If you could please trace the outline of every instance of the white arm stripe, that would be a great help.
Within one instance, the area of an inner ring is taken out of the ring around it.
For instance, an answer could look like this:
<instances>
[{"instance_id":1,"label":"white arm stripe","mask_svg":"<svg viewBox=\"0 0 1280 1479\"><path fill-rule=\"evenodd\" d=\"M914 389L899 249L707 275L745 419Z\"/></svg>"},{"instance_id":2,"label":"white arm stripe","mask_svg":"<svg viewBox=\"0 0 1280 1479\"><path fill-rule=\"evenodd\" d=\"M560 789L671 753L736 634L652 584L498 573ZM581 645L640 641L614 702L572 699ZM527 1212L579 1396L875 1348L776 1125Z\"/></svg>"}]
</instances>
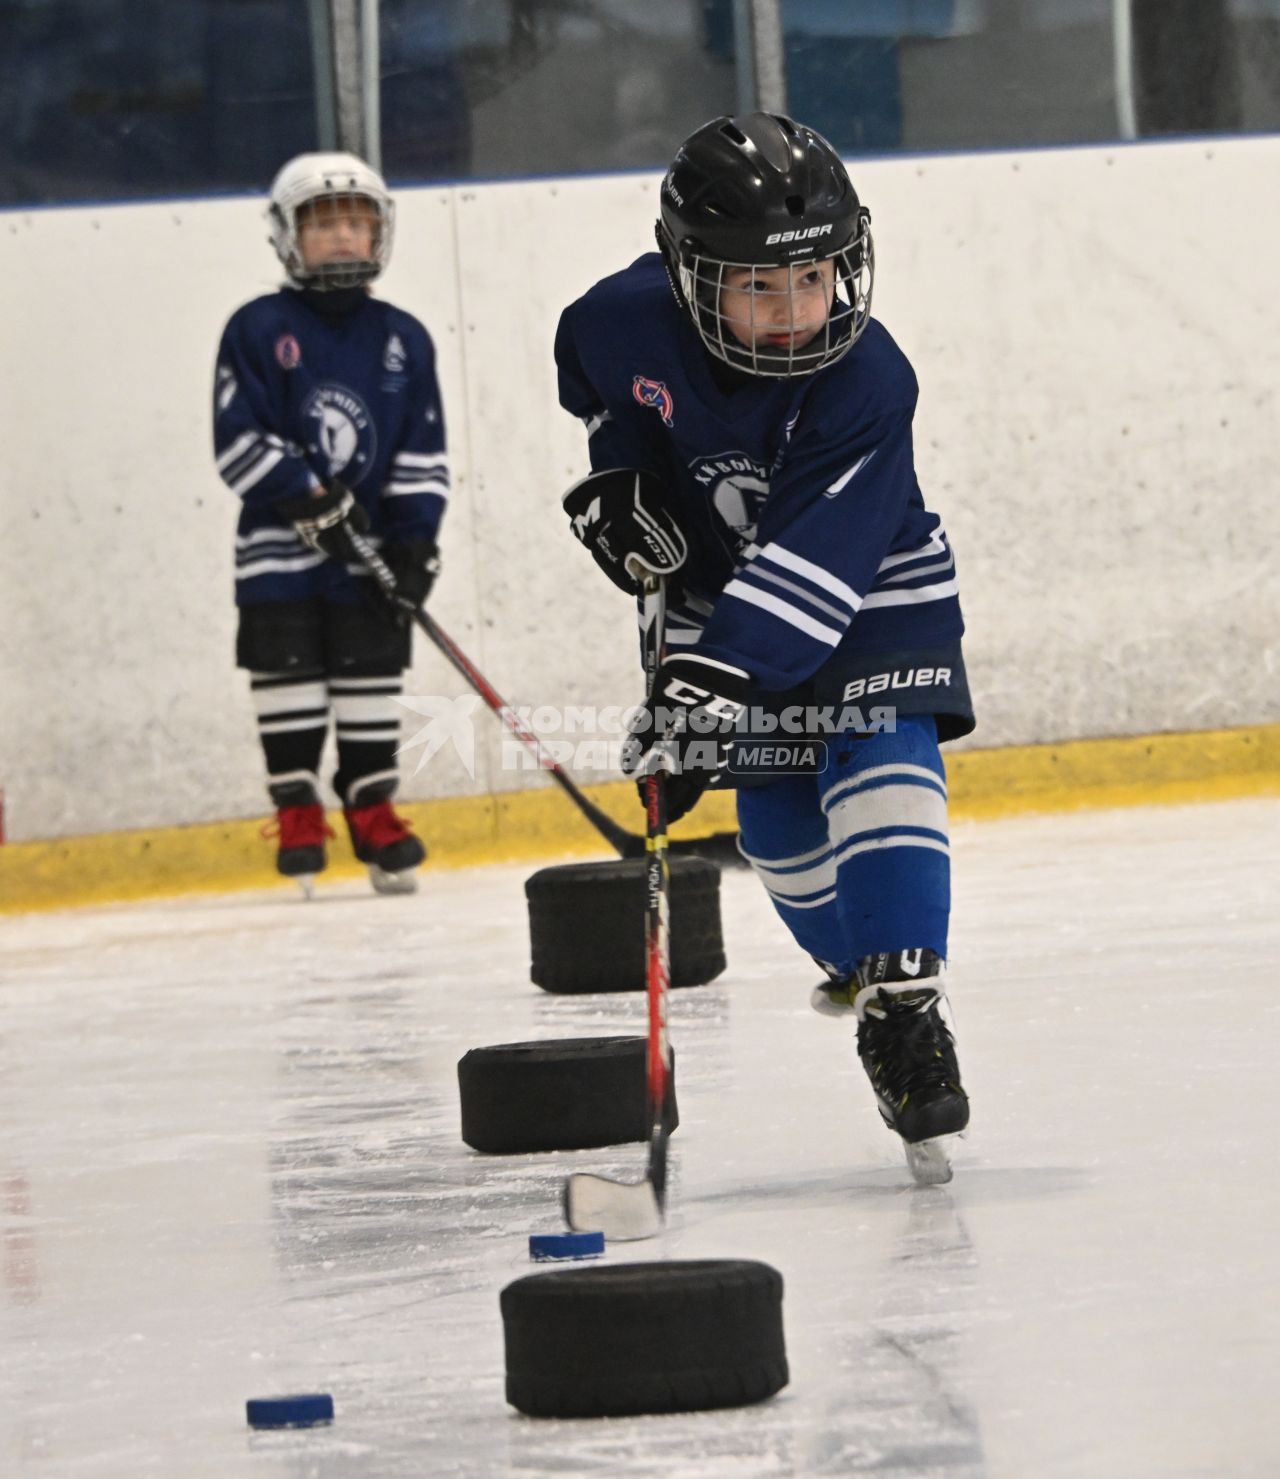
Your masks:
<instances>
[{"instance_id":1,"label":"white arm stripe","mask_svg":"<svg viewBox=\"0 0 1280 1479\"><path fill-rule=\"evenodd\" d=\"M864 604L864 608L892 606L921 603L939 600L958 595L958 579L951 580L915 589L891 590L877 592L869 596Z\"/></svg>"},{"instance_id":2,"label":"white arm stripe","mask_svg":"<svg viewBox=\"0 0 1280 1479\"><path fill-rule=\"evenodd\" d=\"M400 452L395 455L393 462L395 466L413 470L442 468L448 463L447 453L430 454L423 454L407 452Z\"/></svg>"},{"instance_id":3,"label":"white arm stripe","mask_svg":"<svg viewBox=\"0 0 1280 1479\"><path fill-rule=\"evenodd\" d=\"M762 549L761 556L811 581L846 603L852 612L857 612L863 598L849 586L821 567L792 553L774 542Z\"/></svg>"},{"instance_id":4,"label":"white arm stripe","mask_svg":"<svg viewBox=\"0 0 1280 1479\"><path fill-rule=\"evenodd\" d=\"M754 579L766 580L800 597L811 606L835 619L843 626L847 626L852 618L843 610L814 596L798 584L762 567L757 561L742 571L743 577L749 576Z\"/></svg>"},{"instance_id":5,"label":"white arm stripe","mask_svg":"<svg viewBox=\"0 0 1280 1479\"><path fill-rule=\"evenodd\" d=\"M889 555L882 560L878 568L878 574L882 574L886 571L906 562L929 556L940 555L946 551L945 535L943 528L940 524L929 540L918 548Z\"/></svg>"},{"instance_id":6,"label":"white arm stripe","mask_svg":"<svg viewBox=\"0 0 1280 1479\"><path fill-rule=\"evenodd\" d=\"M300 552L306 548L293 529L278 527L269 527L256 530L246 535L236 534L235 539L236 552L247 552L253 546L259 546L265 543L273 545L289 546Z\"/></svg>"},{"instance_id":7,"label":"white arm stripe","mask_svg":"<svg viewBox=\"0 0 1280 1479\"><path fill-rule=\"evenodd\" d=\"M929 564L916 567L885 578L884 585L890 586L928 575L932 575L948 571L954 568L954 558L949 555L946 559Z\"/></svg>"},{"instance_id":8,"label":"white arm stripe","mask_svg":"<svg viewBox=\"0 0 1280 1479\"><path fill-rule=\"evenodd\" d=\"M844 634L840 631L824 625L782 600L755 588L738 579L733 579L724 589L723 595L732 596L754 605L785 621L812 637L829 645L836 645Z\"/></svg>"},{"instance_id":9,"label":"white arm stripe","mask_svg":"<svg viewBox=\"0 0 1280 1479\"><path fill-rule=\"evenodd\" d=\"M265 477L284 457L284 452L280 450L271 450L255 461L247 471L235 482L230 485L233 492L242 496Z\"/></svg>"},{"instance_id":10,"label":"white arm stripe","mask_svg":"<svg viewBox=\"0 0 1280 1479\"><path fill-rule=\"evenodd\" d=\"M259 439L259 433L251 430L243 433L223 452L217 457L216 466L220 472L224 470L252 447Z\"/></svg>"},{"instance_id":11,"label":"white arm stripe","mask_svg":"<svg viewBox=\"0 0 1280 1479\"><path fill-rule=\"evenodd\" d=\"M428 493L437 494L442 497L446 497L449 491L449 482L439 479L415 479L397 478L384 487L384 495L389 496Z\"/></svg>"},{"instance_id":12,"label":"white arm stripe","mask_svg":"<svg viewBox=\"0 0 1280 1479\"><path fill-rule=\"evenodd\" d=\"M327 557L318 553L313 554L302 554L289 558L269 558L255 559L238 566L235 573L237 581L265 574L294 572L313 568L321 563Z\"/></svg>"}]
</instances>

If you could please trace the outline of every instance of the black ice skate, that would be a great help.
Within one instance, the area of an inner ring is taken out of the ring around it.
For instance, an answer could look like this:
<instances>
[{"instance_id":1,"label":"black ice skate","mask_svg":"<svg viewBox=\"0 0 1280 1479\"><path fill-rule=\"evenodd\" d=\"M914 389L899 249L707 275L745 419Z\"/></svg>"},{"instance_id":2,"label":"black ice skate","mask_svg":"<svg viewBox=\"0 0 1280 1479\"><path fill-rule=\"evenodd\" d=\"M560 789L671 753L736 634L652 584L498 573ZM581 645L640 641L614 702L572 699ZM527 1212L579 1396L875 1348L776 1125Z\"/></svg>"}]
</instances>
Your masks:
<instances>
[{"instance_id":1,"label":"black ice skate","mask_svg":"<svg viewBox=\"0 0 1280 1479\"><path fill-rule=\"evenodd\" d=\"M278 839L276 866L279 874L296 880L308 899L312 894L314 877L327 867L326 839L335 835L326 820L324 810L311 786L300 782L271 786L271 794L277 805L276 821L263 828L263 836Z\"/></svg>"},{"instance_id":2,"label":"black ice skate","mask_svg":"<svg viewBox=\"0 0 1280 1479\"><path fill-rule=\"evenodd\" d=\"M880 1112L887 1125L902 1137L912 1175L919 1184L940 1184L952 1179L949 1159L943 1139L965 1130L969 1119L969 1103L961 1084L953 1037L939 1009L945 998L940 979L941 961L933 951L885 952L860 963L854 1007L858 1018L858 1052L873 1087Z\"/></svg>"},{"instance_id":3,"label":"black ice skate","mask_svg":"<svg viewBox=\"0 0 1280 1479\"><path fill-rule=\"evenodd\" d=\"M414 871L426 858L426 848L393 809L389 799L381 799L369 805L345 808L344 813L356 858L368 866L371 881L376 891L383 893L408 893L416 891L417 881Z\"/></svg>"}]
</instances>

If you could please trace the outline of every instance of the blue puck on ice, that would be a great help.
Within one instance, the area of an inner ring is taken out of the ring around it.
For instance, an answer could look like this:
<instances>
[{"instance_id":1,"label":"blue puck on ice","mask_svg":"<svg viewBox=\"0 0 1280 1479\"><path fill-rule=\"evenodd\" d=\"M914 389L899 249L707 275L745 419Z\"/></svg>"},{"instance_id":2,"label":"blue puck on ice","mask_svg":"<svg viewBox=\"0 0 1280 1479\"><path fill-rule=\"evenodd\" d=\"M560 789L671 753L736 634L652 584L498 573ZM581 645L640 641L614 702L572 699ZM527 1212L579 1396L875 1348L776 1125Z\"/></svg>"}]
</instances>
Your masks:
<instances>
[{"instance_id":1,"label":"blue puck on ice","mask_svg":"<svg viewBox=\"0 0 1280 1479\"><path fill-rule=\"evenodd\" d=\"M537 1261L547 1261L596 1257L604 1253L605 1241L603 1232L594 1231L553 1234L532 1234L529 1238L530 1257Z\"/></svg>"},{"instance_id":2,"label":"blue puck on ice","mask_svg":"<svg viewBox=\"0 0 1280 1479\"><path fill-rule=\"evenodd\" d=\"M278 1396L267 1398L249 1399L245 1405L248 1424L257 1428L308 1427L333 1421L334 1415L333 1396L323 1393Z\"/></svg>"}]
</instances>

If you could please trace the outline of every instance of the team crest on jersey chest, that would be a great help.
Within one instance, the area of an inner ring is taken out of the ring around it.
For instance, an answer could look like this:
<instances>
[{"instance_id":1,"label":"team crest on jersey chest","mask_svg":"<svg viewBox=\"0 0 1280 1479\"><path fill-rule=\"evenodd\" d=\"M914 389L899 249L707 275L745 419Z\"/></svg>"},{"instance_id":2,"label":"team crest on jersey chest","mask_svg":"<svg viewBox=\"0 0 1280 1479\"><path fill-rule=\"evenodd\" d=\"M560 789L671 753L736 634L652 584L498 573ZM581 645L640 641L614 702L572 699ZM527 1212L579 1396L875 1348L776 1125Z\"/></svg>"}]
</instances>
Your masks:
<instances>
[{"instance_id":1,"label":"team crest on jersey chest","mask_svg":"<svg viewBox=\"0 0 1280 1479\"><path fill-rule=\"evenodd\" d=\"M346 387L333 384L321 384L311 391L301 408L307 450L327 462L327 476L340 475L349 486L357 486L366 473L376 454L376 426L362 399Z\"/></svg>"},{"instance_id":2,"label":"team crest on jersey chest","mask_svg":"<svg viewBox=\"0 0 1280 1479\"><path fill-rule=\"evenodd\" d=\"M642 405L652 407L658 411L665 425L669 427L673 426L674 407L673 398L665 383L637 375L633 381L633 397Z\"/></svg>"},{"instance_id":3,"label":"team crest on jersey chest","mask_svg":"<svg viewBox=\"0 0 1280 1479\"><path fill-rule=\"evenodd\" d=\"M764 466L746 453L733 451L709 457L698 458L690 464L690 472L697 483L708 490L710 501L717 515L733 532L740 545L754 540L761 512L769 492L769 472Z\"/></svg>"}]
</instances>

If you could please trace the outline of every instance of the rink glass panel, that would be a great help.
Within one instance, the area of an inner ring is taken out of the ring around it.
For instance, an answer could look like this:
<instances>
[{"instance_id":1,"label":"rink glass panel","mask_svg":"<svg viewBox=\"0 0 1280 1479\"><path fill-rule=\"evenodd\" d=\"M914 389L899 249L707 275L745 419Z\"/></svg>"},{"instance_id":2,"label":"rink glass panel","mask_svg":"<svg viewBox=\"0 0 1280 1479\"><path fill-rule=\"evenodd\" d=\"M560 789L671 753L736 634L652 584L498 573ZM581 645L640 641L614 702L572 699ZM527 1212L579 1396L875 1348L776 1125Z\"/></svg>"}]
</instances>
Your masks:
<instances>
[{"instance_id":1,"label":"rink glass panel","mask_svg":"<svg viewBox=\"0 0 1280 1479\"><path fill-rule=\"evenodd\" d=\"M757 106L771 76L781 79L782 97L764 98L820 128L847 155L1073 144L1175 134L1266 132L1280 128L1280 0L1044 0L647 0L379 0L382 162L392 180L445 181L661 167L683 137L709 116ZM325 145L334 107L325 56L333 10L322 0L0 0L0 204L123 199L263 188L283 159ZM780 47L773 71L756 52L772 36ZM1123 35L1130 65L1117 61Z\"/></svg>"}]
</instances>

